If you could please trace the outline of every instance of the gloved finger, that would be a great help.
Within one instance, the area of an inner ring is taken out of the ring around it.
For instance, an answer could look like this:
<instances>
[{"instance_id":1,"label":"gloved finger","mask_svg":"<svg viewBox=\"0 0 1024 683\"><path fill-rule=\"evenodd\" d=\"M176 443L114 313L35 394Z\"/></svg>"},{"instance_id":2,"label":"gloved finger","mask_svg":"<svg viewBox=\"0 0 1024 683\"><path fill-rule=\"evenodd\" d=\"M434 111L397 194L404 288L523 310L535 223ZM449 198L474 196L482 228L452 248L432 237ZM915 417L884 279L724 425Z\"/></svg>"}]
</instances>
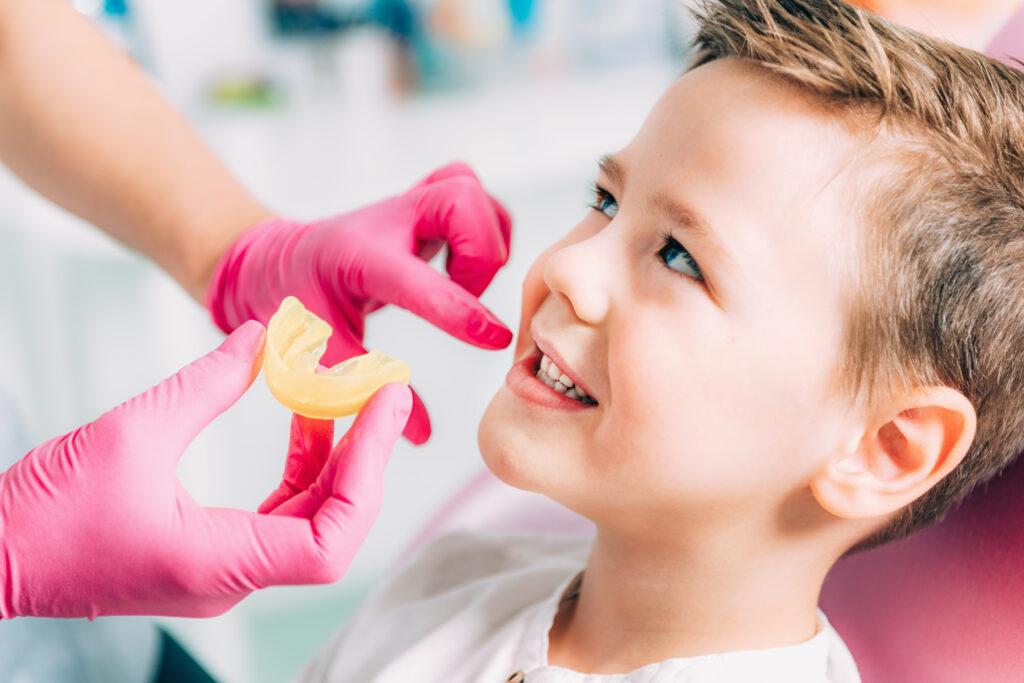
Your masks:
<instances>
[{"instance_id":1,"label":"gloved finger","mask_svg":"<svg viewBox=\"0 0 1024 683\"><path fill-rule=\"evenodd\" d=\"M111 411L97 421L115 425L122 434L126 428L134 429L145 438L154 433L165 431L168 424L174 425L173 437L156 451L166 454L165 463L174 468L187 445L215 418L236 402L249 387L261 368L265 333L264 327L258 321L247 321L236 329L218 348L192 363L169 378Z\"/></svg>"},{"instance_id":2,"label":"gloved finger","mask_svg":"<svg viewBox=\"0 0 1024 683\"><path fill-rule=\"evenodd\" d=\"M278 487L259 507L257 511L264 514L270 512L299 493L303 492L315 482L331 452L333 443L334 421L310 418L295 414L292 419L290 434L290 441L282 480Z\"/></svg>"},{"instance_id":3,"label":"gloved finger","mask_svg":"<svg viewBox=\"0 0 1024 683\"><path fill-rule=\"evenodd\" d=\"M405 384L391 383L381 388L363 407L352 426L335 448L339 453L333 473L326 470L320 481L325 491L329 491L329 496L313 519L314 530L322 547L347 555L349 560L369 531L381 505L384 468L388 462L396 441L406 425L412 406L412 392ZM327 474L332 474L334 478L327 480Z\"/></svg>"},{"instance_id":4,"label":"gloved finger","mask_svg":"<svg viewBox=\"0 0 1024 683\"><path fill-rule=\"evenodd\" d=\"M429 415L422 400L416 391L412 388L412 406L410 416L403 432L403 436L414 445L421 445L427 441L432 433L432 429Z\"/></svg>"},{"instance_id":5,"label":"gloved finger","mask_svg":"<svg viewBox=\"0 0 1024 683\"><path fill-rule=\"evenodd\" d=\"M382 428L387 432L387 425L380 426L380 414L386 415L388 401L401 403L405 400L401 396L412 393L408 388L401 390L404 385L397 383L391 383L378 390L362 408L353 424L345 435L331 451L330 456L314 482L304 490L295 495L275 509L272 514L306 517L312 519L336 488L334 484L341 469L358 466L352 453L353 442L366 437L366 434ZM387 448L389 454L397 435L396 435Z\"/></svg>"},{"instance_id":6,"label":"gloved finger","mask_svg":"<svg viewBox=\"0 0 1024 683\"><path fill-rule=\"evenodd\" d=\"M508 260L509 248L504 236L502 220L495 209L493 200L474 177L461 175L442 180L420 189L416 195L415 235L419 242L443 240L448 244L447 270L452 280L461 285L472 294L479 296L487 287L497 272Z\"/></svg>"},{"instance_id":7,"label":"gloved finger","mask_svg":"<svg viewBox=\"0 0 1024 683\"><path fill-rule=\"evenodd\" d=\"M456 161L434 171L412 189L420 188L448 178L463 176L479 182L479 178L469 165L461 161ZM510 249L512 221L507 209L493 197L489 197L494 212L498 219L499 227L506 249ZM425 260L429 260L435 252L431 252L429 256L419 255Z\"/></svg>"},{"instance_id":8,"label":"gloved finger","mask_svg":"<svg viewBox=\"0 0 1024 683\"><path fill-rule=\"evenodd\" d=\"M254 562L250 574L259 574L257 580L263 585L290 583L322 583L336 580L342 576L368 532L379 510L382 496L383 470L411 411L411 392L404 384L392 383L379 390L363 407L352 426L336 446L315 485L278 508L273 514L261 517L269 522L261 533L271 535L262 539L264 555L273 550L275 556ZM304 502L309 506L302 510L312 524L306 535L290 532L283 545L275 535L273 521L285 518L295 519L298 515L287 517L286 512L300 512L295 506ZM309 514L314 502L319 502L319 508Z\"/></svg>"},{"instance_id":9,"label":"gloved finger","mask_svg":"<svg viewBox=\"0 0 1024 683\"><path fill-rule=\"evenodd\" d=\"M511 243L512 219L507 209L497 200L492 197L489 197L493 208L499 222L499 228L507 251L510 253Z\"/></svg>"},{"instance_id":10,"label":"gloved finger","mask_svg":"<svg viewBox=\"0 0 1024 683\"><path fill-rule=\"evenodd\" d=\"M325 496L317 483L289 498L273 509L267 514L279 515L312 519L324 501Z\"/></svg>"},{"instance_id":11,"label":"gloved finger","mask_svg":"<svg viewBox=\"0 0 1024 683\"><path fill-rule=\"evenodd\" d=\"M333 332L328 340L327 348L319 363L328 368L356 356L363 355L368 352L361 342L361 337L357 337L351 333L347 324L333 320L327 320L332 327ZM362 328L358 332L362 335Z\"/></svg>"},{"instance_id":12,"label":"gloved finger","mask_svg":"<svg viewBox=\"0 0 1024 683\"><path fill-rule=\"evenodd\" d=\"M444 166L433 171L413 187L413 189L420 188L448 178L460 176L466 176L473 179L478 180L478 176L476 174L468 164L462 161L453 161Z\"/></svg>"},{"instance_id":13,"label":"gloved finger","mask_svg":"<svg viewBox=\"0 0 1024 683\"><path fill-rule=\"evenodd\" d=\"M412 256L397 257L391 253L375 259L374 267L363 274L368 291L372 291L374 297L402 307L462 341L487 349L502 349L511 342L512 332L473 295L451 280L436 271L428 264Z\"/></svg>"}]
</instances>

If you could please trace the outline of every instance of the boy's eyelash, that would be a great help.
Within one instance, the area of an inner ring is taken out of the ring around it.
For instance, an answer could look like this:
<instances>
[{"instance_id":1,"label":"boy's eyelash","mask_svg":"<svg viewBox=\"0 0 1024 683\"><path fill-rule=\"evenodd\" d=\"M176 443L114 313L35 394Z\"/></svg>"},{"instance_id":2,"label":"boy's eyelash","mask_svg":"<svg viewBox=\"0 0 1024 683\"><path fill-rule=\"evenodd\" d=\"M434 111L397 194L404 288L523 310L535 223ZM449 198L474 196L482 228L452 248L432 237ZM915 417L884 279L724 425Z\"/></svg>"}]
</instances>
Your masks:
<instances>
[{"instance_id":1,"label":"boy's eyelash","mask_svg":"<svg viewBox=\"0 0 1024 683\"><path fill-rule=\"evenodd\" d=\"M702 270L687 248L673 237L671 233L663 230L661 233L662 246L658 251L656 255L657 260L662 266L676 274L690 277L670 267L664 256L668 250L676 250L682 253L684 258L696 273L696 277L691 278L704 283L704 278Z\"/></svg>"},{"instance_id":2,"label":"boy's eyelash","mask_svg":"<svg viewBox=\"0 0 1024 683\"><path fill-rule=\"evenodd\" d=\"M590 182L590 192L591 198L587 205L589 208L600 211L602 202L609 200L617 202L614 196L595 181Z\"/></svg>"}]
</instances>

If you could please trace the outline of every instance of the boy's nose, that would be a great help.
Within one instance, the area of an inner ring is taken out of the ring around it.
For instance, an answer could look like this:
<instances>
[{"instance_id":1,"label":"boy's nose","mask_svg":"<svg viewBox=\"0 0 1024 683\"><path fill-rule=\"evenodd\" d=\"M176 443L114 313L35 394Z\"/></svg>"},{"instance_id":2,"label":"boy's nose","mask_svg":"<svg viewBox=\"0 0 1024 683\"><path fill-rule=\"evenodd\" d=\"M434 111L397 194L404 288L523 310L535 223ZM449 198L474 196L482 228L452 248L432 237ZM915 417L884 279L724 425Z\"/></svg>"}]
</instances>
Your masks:
<instances>
[{"instance_id":1,"label":"boy's nose","mask_svg":"<svg viewBox=\"0 0 1024 683\"><path fill-rule=\"evenodd\" d=\"M611 301L611 288L613 273L613 254L608 243L608 233L604 232L566 246L552 253L544 266L543 279L551 291L564 297L580 320L589 325L599 325L607 316Z\"/></svg>"}]
</instances>

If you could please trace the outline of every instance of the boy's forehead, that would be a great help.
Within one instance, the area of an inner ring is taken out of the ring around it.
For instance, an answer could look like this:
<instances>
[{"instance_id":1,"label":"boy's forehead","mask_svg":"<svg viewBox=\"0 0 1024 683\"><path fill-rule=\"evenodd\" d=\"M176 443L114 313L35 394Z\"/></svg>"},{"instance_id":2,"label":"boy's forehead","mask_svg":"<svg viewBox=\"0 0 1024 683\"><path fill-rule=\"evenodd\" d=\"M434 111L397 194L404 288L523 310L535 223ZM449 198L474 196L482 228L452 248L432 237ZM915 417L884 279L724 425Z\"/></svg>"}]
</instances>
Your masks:
<instances>
[{"instance_id":1,"label":"boy's forehead","mask_svg":"<svg viewBox=\"0 0 1024 683\"><path fill-rule=\"evenodd\" d=\"M657 102L633 144L637 152L690 171L699 161L702 178L719 182L739 180L750 191L765 187L773 198L782 187L793 190L784 194L802 203L815 196L865 154L868 146L864 138L855 136L843 117L764 67L745 60L730 58L711 62L680 77ZM641 163L652 163L650 157Z\"/></svg>"}]
</instances>

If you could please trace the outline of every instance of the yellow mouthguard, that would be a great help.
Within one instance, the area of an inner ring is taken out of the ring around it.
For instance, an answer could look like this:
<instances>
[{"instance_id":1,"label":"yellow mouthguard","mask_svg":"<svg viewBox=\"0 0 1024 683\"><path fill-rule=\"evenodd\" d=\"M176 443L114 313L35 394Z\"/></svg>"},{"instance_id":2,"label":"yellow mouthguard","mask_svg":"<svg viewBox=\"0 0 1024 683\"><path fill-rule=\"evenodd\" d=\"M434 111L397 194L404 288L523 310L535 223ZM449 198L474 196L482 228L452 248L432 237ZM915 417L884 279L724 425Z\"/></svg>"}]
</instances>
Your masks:
<instances>
[{"instance_id":1,"label":"yellow mouthguard","mask_svg":"<svg viewBox=\"0 0 1024 683\"><path fill-rule=\"evenodd\" d=\"M290 296L284 299L279 309L270 319L267 329L264 359L264 370L267 383L272 395L289 410L307 417L323 419L335 419L356 413L377 390L389 382L400 382L408 384L411 373L410 365L376 350L347 360L321 373L316 372L332 331L327 323L306 309L297 298Z\"/></svg>"}]
</instances>

